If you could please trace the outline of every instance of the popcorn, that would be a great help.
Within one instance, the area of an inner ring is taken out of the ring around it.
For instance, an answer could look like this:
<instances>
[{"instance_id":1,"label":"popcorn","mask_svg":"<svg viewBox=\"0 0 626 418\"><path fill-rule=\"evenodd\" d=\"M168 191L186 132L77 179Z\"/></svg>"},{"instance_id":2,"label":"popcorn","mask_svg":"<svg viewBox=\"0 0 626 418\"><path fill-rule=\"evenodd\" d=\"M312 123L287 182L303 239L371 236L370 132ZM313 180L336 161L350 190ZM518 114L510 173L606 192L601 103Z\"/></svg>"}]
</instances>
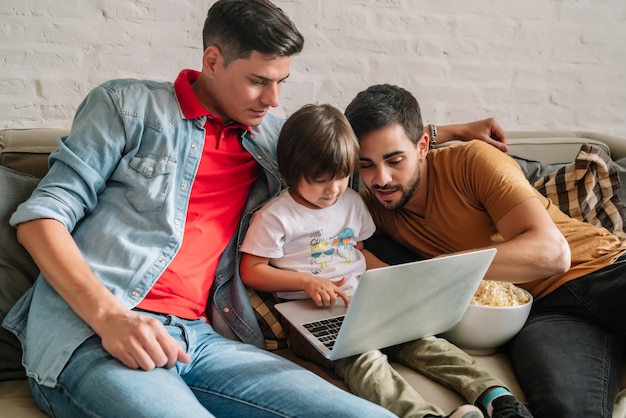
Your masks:
<instances>
[{"instance_id":1,"label":"popcorn","mask_svg":"<svg viewBox=\"0 0 626 418\"><path fill-rule=\"evenodd\" d=\"M516 306L525 304L530 301L530 297L527 292L511 283L507 282L487 280L482 280L470 304L485 306L493 306L497 307L510 306Z\"/></svg>"}]
</instances>

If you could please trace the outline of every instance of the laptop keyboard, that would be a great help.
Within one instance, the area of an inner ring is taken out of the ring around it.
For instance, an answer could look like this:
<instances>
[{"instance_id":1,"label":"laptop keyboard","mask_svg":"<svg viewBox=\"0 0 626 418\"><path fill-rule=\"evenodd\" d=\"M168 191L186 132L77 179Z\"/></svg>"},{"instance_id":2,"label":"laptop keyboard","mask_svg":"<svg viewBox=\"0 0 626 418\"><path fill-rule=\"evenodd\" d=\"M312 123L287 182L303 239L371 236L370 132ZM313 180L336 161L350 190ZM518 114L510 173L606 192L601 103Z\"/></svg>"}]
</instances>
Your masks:
<instances>
[{"instance_id":1,"label":"laptop keyboard","mask_svg":"<svg viewBox=\"0 0 626 418\"><path fill-rule=\"evenodd\" d=\"M333 348L336 338L342 323L345 316L336 317L303 324L304 327L329 349Z\"/></svg>"}]
</instances>

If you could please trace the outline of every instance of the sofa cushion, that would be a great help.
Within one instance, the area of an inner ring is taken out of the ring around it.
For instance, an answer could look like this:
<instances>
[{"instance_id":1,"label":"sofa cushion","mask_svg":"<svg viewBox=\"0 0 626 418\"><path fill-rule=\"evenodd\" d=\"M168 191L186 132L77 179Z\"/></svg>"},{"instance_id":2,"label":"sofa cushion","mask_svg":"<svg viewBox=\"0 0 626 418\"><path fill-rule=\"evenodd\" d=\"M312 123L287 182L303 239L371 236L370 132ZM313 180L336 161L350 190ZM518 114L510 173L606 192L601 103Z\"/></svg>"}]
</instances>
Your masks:
<instances>
[{"instance_id":1,"label":"sofa cushion","mask_svg":"<svg viewBox=\"0 0 626 418\"><path fill-rule=\"evenodd\" d=\"M6 167L0 166L0 216L0 323L12 306L33 283L38 273L37 267L25 249L17 242L16 229L9 224L9 218L19 204L27 199L39 182L35 177L15 171ZM21 347L16 337L5 329L0 327L0 380L6 380L18 378L25 376L21 363Z\"/></svg>"},{"instance_id":2,"label":"sofa cushion","mask_svg":"<svg viewBox=\"0 0 626 418\"><path fill-rule=\"evenodd\" d=\"M27 380L15 380L13 381L5 381L0 383L0 409L3 417L18 418L46 418L47 416L37 406L33 397Z\"/></svg>"}]
</instances>

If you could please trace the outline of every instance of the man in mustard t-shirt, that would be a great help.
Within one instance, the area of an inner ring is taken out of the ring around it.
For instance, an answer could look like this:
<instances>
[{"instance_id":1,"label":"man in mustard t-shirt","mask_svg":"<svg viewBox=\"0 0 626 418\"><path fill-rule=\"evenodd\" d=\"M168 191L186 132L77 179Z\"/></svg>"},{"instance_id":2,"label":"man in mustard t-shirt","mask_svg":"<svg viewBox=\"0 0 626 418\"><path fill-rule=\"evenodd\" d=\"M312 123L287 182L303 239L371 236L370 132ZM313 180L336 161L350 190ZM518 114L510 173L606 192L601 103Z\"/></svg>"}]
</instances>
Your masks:
<instances>
[{"instance_id":1,"label":"man in mustard t-shirt","mask_svg":"<svg viewBox=\"0 0 626 418\"><path fill-rule=\"evenodd\" d=\"M624 355L626 316L626 244L607 230L570 218L532 187L515 161L497 149L481 141L472 141L439 149L429 152L429 135L424 132L418 103L408 91L396 86L378 85L359 93L344 111L360 141L359 174L367 189L361 193L371 212L378 231L417 254L427 257L479 248L495 247L498 251L485 279L510 281L530 291L535 299L528 321L510 345L510 353L515 371L535 417L610 417L619 388Z\"/></svg>"}]
</instances>

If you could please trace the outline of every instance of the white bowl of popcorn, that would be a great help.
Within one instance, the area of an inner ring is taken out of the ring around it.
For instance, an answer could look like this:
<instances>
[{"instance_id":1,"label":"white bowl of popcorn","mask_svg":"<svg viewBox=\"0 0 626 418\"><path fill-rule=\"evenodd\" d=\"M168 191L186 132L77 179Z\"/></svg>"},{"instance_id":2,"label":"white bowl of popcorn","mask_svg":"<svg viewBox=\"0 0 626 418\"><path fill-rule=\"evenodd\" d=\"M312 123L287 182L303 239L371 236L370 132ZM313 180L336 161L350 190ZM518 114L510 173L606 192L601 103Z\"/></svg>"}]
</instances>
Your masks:
<instances>
[{"instance_id":1,"label":"white bowl of popcorn","mask_svg":"<svg viewBox=\"0 0 626 418\"><path fill-rule=\"evenodd\" d=\"M460 322L447 332L440 335L470 354L484 355L493 353L497 348L511 339L521 330L529 315L533 299L530 293L523 289L508 282L504 282L483 280L479 286L469 306Z\"/></svg>"}]
</instances>

